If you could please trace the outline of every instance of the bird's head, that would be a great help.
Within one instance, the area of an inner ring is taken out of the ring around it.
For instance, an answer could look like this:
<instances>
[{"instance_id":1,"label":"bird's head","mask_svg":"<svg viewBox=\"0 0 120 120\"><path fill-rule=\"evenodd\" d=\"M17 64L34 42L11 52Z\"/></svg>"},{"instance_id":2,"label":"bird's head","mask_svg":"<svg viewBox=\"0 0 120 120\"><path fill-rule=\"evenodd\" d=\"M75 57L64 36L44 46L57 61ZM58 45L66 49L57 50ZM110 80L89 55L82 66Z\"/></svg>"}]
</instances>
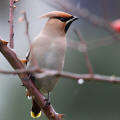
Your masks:
<instances>
[{"instance_id":1,"label":"bird's head","mask_svg":"<svg viewBox=\"0 0 120 120\"><path fill-rule=\"evenodd\" d=\"M68 30L68 29L73 21L77 20L79 18L75 16L72 16L72 15L65 12L57 11L51 11L53 12L49 12L41 16L40 18L48 18L48 23L51 24L51 25L56 27L65 31L65 34Z\"/></svg>"}]
</instances>

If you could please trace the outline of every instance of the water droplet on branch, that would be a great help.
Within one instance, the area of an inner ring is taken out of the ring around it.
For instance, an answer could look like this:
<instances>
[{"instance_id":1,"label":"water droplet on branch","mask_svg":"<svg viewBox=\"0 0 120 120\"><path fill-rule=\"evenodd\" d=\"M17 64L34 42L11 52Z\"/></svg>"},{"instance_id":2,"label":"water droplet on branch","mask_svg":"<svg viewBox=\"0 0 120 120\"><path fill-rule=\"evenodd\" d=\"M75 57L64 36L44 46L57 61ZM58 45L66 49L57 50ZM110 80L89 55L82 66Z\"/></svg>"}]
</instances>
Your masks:
<instances>
[{"instance_id":1,"label":"water droplet on branch","mask_svg":"<svg viewBox=\"0 0 120 120\"><path fill-rule=\"evenodd\" d=\"M78 81L78 85L79 83L80 85L84 83L84 80L83 79L79 79Z\"/></svg>"}]
</instances>

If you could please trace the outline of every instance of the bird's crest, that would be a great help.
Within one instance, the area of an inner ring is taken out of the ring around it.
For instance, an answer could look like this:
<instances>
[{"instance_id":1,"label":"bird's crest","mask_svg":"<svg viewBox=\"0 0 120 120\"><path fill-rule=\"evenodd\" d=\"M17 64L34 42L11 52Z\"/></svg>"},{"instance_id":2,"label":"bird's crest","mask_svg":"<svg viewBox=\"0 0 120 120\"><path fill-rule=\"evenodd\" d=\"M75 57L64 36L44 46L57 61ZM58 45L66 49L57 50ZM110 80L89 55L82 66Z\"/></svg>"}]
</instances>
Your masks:
<instances>
[{"instance_id":1,"label":"bird's crest","mask_svg":"<svg viewBox=\"0 0 120 120\"><path fill-rule=\"evenodd\" d=\"M46 18L59 17L67 18L72 17L72 15L64 12L58 11L51 11L53 12L49 12L45 14L44 13L41 17L40 15L40 18Z\"/></svg>"}]
</instances>

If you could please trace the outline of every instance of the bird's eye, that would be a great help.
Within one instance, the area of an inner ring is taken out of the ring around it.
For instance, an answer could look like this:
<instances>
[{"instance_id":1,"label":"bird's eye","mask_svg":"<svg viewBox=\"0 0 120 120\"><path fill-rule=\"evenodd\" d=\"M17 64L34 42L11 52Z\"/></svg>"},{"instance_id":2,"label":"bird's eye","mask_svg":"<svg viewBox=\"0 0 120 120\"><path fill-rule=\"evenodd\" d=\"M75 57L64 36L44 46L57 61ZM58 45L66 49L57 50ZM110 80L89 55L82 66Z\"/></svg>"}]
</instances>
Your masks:
<instances>
[{"instance_id":1,"label":"bird's eye","mask_svg":"<svg viewBox=\"0 0 120 120\"><path fill-rule=\"evenodd\" d=\"M69 18L64 18L60 17L59 20L63 22L65 22L69 20Z\"/></svg>"},{"instance_id":2,"label":"bird's eye","mask_svg":"<svg viewBox=\"0 0 120 120\"><path fill-rule=\"evenodd\" d=\"M58 19L63 22L67 22L69 20L73 18L73 16L71 17L67 18L69 17L56 17L54 18Z\"/></svg>"}]
</instances>

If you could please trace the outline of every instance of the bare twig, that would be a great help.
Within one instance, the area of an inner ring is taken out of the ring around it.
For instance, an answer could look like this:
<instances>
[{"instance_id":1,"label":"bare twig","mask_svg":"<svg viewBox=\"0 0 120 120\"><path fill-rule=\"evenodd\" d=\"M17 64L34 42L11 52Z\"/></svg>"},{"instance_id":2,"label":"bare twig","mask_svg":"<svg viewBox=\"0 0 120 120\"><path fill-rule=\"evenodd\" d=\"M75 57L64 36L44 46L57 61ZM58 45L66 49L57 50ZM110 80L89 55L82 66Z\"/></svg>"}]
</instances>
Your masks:
<instances>
[{"instance_id":1,"label":"bare twig","mask_svg":"<svg viewBox=\"0 0 120 120\"><path fill-rule=\"evenodd\" d=\"M18 75L22 82L25 87L27 88L31 95L35 96L35 99L38 104L39 104L40 108L42 108L43 111L50 120L60 120L63 118L60 118L58 112L57 114L51 105L50 106L46 106L45 108L46 101L45 103L45 98L40 92L32 81L32 80L27 73L20 73L22 74L18 74ZM0 51L8 61L14 69L24 69L24 65L21 62L17 57L15 53L9 48L8 48L6 44L5 46L1 40L0 41Z\"/></svg>"},{"instance_id":2,"label":"bare twig","mask_svg":"<svg viewBox=\"0 0 120 120\"><path fill-rule=\"evenodd\" d=\"M36 59L35 58L35 54L34 56L31 44L31 40L29 32L29 23L26 12L24 10L22 13L24 17L25 23L25 27L26 33L25 31L28 41L30 50L29 51L32 56L31 60L32 59L31 61L33 62L33 65L38 67L38 63Z\"/></svg>"},{"instance_id":3,"label":"bare twig","mask_svg":"<svg viewBox=\"0 0 120 120\"><path fill-rule=\"evenodd\" d=\"M86 41L87 49L88 47L89 51L91 49L98 48L104 46L112 45L115 44L119 44L120 42L120 41L116 40L114 40L112 34L111 36L107 36L103 38L101 38L94 40ZM75 41L71 40L70 41L69 40L67 45L70 49L71 48L75 50L77 50L81 52L85 52L84 51L86 48L86 47L82 45L79 41L77 41L73 40Z\"/></svg>"},{"instance_id":4,"label":"bare twig","mask_svg":"<svg viewBox=\"0 0 120 120\"><path fill-rule=\"evenodd\" d=\"M29 33L29 24L26 13L24 10L22 13L24 17L26 28L26 32L25 32L30 46L31 41Z\"/></svg>"},{"instance_id":5,"label":"bare twig","mask_svg":"<svg viewBox=\"0 0 120 120\"><path fill-rule=\"evenodd\" d=\"M14 71L12 71L0 70L0 73L5 74L13 74L13 75L25 73L40 73L39 76L39 78L41 78L49 76L57 76L65 78L70 78L68 79L76 80L76 81L80 79L84 79L86 81L91 81L102 82L106 82L110 83L108 82L113 83L111 82L115 83L113 82L118 83L120 83L120 77L113 76L109 76L97 74L93 74L91 77L91 74L79 74L68 72L62 72L54 70L46 69L32 68L27 70L25 69L17 69Z\"/></svg>"},{"instance_id":6,"label":"bare twig","mask_svg":"<svg viewBox=\"0 0 120 120\"><path fill-rule=\"evenodd\" d=\"M102 0L103 6L103 16L106 21L108 18L108 12L109 14L108 9L108 4L109 4L108 0Z\"/></svg>"},{"instance_id":7,"label":"bare twig","mask_svg":"<svg viewBox=\"0 0 120 120\"><path fill-rule=\"evenodd\" d=\"M81 41L82 45L83 47L84 45L84 49L85 48L83 52L84 54L85 59L87 67L88 67L88 71L91 75L92 77L93 73L93 70L92 65L89 58L88 54L88 50L86 42L83 38L80 32L79 32L75 29L74 31L77 35L78 36L80 41Z\"/></svg>"},{"instance_id":8,"label":"bare twig","mask_svg":"<svg viewBox=\"0 0 120 120\"><path fill-rule=\"evenodd\" d=\"M37 67L34 67L29 69L22 68L24 69L15 69L15 71L14 71L9 70L11 71L7 70L9 71L5 70L0 70L0 73L3 74L11 74L15 75L23 73L34 73L38 72L38 68ZM39 70L39 72L40 72L40 71Z\"/></svg>"},{"instance_id":9,"label":"bare twig","mask_svg":"<svg viewBox=\"0 0 120 120\"><path fill-rule=\"evenodd\" d=\"M9 0L10 8L9 12L9 16L10 30L10 47L13 48L14 46L14 38L13 40L14 35L13 24L14 19L13 21L14 17L14 0Z\"/></svg>"},{"instance_id":10,"label":"bare twig","mask_svg":"<svg viewBox=\"0 0 120 120\"><path fill-rule=\"evenodd\" d=\"M112 45L115 44L119 44L120 42L119 40L114 40L113 36L111 35L112 36L108 36L94 40L92 40L89 42L87 42L87 45L89 49L98 48L104 46Z\"/></svg>"}]
</instances>

